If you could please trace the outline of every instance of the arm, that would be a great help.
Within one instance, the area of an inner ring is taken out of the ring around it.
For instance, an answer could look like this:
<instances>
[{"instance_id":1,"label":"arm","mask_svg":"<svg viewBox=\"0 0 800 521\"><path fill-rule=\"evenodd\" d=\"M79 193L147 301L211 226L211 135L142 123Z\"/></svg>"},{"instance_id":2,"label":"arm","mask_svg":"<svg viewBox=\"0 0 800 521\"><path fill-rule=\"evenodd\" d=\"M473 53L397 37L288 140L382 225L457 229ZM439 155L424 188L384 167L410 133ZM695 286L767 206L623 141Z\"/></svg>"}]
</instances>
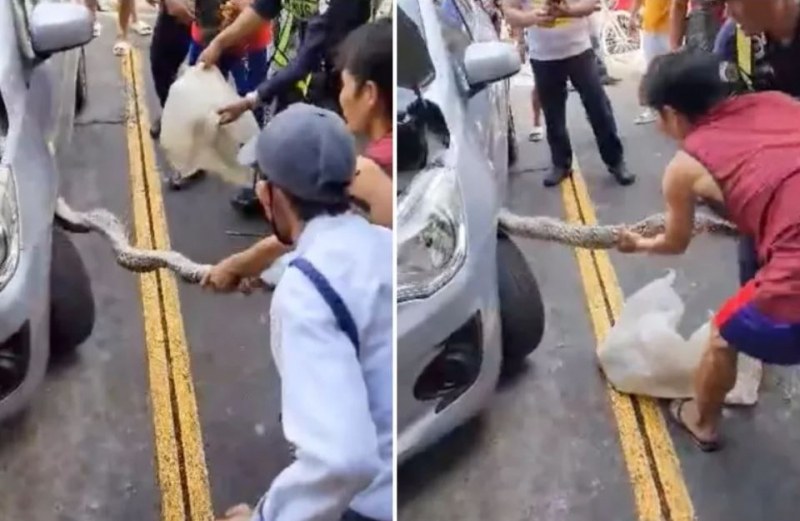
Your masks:
<instances>
[{"instance_id":1,"label":"arm","mask_svg":"<svg viewBox=\"0 0 800 521\"><path fill-rule=\"evenodd\" d=\"M322 61L328 27L327 17L323 15L314 18L309 24L305 38L294 59L289 62L286 66L269 79L263 82L257 89L258 101L263 103L268 102L277 94L289 88L295 83L305 78Z\"/></svg>"},{"instance_id":2,"label":"arm","mask_svg":"<svg viewBox=\"0 0 800 521\"><path fill-rule=\"evenodd\" d=\"M678 49L682 46L685 35L687 23L688 7L689 0L672 0L670 11L670 44L673 51Z\"/></svg>"},{"instance_id":3,"label":"arm","mask_svg":"<svg viewBox=\"0 0 800 521\"><path fill-rule=\"evenodd\" d=\"M274 521L309 519L339 519L351 502L354 496L369 485L381 469L376 430L370 414L367 390L354 346L338 327L329 306L298 270L287 271L273 300L272 344L280 374L281 386L283 427L286 439L295 446L297 459L275 479L253 518Z\"/></svg>"},{"instance_id":4,"label":"arm","mask_svg":"<svg viewBox=\"0 0 800 521\"><path fill-rule=\"evenodd\" d=\"M369 159L359 155L356 166L357 171L349 189L351 197L363 203L369 212L371 222L391 229L393 225L393 184L391 178L381 170L379 166Z\"/></svg>"},{"instance_id":5,"label":"arm","mask_svg":"<svg viewBox=\"0 0 800 521\"><path fill-rule=\"evenodd\" d=\"M245 39L251 36L263 26L264 20L254 8L251 6L243 10L241 14L237 17L231 25L227 27L215 37L209 46L213 46L217 47L222 51L226 50L238 44Z\"/></svg>"},{"instance_id":6,"label":"arm","mask_svg":"<svg viewBox=\"0 0 800 521\"><path fill-rule=\"evenodd\" d=\"M502 8L503 14L508 24L514 28L523 28L533 26L544 26L553 22L554 18L549 14L543 10L527 10L522 8L521 0L503 0Z\"/></svg>"},{"instance_id":7,"label":"arm","mask_svg":"<svg viewBox=\"0 0 800 521\"><path fill-rule=\"evenodd\" d=\"M256 278L281 256L290 251L291 247L284 245L273 235L260 240L248 249L232 255L222 260L211 268L201 281L201 287L220 292L231 292L241 288L242 281Z\"/></svg>"},{"instance_id":8,"label":"arm","mask_svg":"<svg viewBox=\"0 0 800 521\"><path fill-rule=\"evenodd\" d=\"M652 238L639 237L636 241L636 251L666 255L675 255L684 253L692 240L696 197L694 189L695 185L699 179L708 174L698 162L683 152L678 152L667 167L663 181L663 191L666 204L665 232Z\"/></svg>"}]
</instances>

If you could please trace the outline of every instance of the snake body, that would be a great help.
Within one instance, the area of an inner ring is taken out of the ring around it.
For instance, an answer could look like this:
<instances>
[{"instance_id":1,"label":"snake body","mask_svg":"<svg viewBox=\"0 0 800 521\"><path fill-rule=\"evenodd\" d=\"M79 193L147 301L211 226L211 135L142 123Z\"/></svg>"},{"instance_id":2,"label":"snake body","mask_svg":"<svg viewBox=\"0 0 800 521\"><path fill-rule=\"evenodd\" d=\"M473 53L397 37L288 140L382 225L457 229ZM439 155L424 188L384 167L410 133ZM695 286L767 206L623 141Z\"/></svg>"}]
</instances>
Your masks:
<instances>
[{"instance_id":1,"label":"snake body","mask_svg":"<svg viewBox=\"0 0 800 521\"><path fill-rule=\"evenodd\" d=\"M198 263L173 250L154 250L139 248L132 245L127 228L113 213L105 209L94 209L87 211L76 211L62 198L58 198L56 208L56 221L64 229L73 233L83 233L96 232L108 240L114 253L118 265L131 272L144 273L162 269L171 271L186 283L198 284L210 269L211 265ZM650 237L664 231L665 214L655 214L632 225L577 225L547 216L520 216L503 209L499 215L499 227L512 235L552 242L574 247L593 249L609 249L615 247L619 231L626 229ZM694 232L731 236L737 236L736 227L728 221L704 214L698 214L695 219Z\"/></svg>"}]
</instances>

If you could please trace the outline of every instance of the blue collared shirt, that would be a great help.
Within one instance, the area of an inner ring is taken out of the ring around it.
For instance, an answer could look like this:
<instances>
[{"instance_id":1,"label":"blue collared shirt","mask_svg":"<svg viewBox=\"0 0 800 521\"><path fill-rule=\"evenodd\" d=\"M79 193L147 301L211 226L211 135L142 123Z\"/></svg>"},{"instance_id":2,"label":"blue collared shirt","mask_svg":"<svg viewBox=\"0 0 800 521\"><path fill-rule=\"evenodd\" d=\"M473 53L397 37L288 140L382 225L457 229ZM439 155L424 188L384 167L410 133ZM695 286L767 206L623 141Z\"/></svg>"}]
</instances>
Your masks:
<instances>
[{"instance_id":1,"label":"blue collared shirt","mask_svg":"<svg viewBox=\"0 0 800 521\"><path fill-rule=\"evenodd\" d=\"M391 230L370 224L363 217L349 214L319 217L306 224L293 254L305 258L324 276L346 304L357 326L361 355L339 326L329 306L306 276L296 268L287 267L275 290L271 306L271 347L281 381L283 429L286 439L296 447L296 460L276 478L254 514L253 521L338 521L348 508L371 518L390 521L392 513L392 438L393 428L392 385L393 255Z\"/></svg>"}]
</instances>

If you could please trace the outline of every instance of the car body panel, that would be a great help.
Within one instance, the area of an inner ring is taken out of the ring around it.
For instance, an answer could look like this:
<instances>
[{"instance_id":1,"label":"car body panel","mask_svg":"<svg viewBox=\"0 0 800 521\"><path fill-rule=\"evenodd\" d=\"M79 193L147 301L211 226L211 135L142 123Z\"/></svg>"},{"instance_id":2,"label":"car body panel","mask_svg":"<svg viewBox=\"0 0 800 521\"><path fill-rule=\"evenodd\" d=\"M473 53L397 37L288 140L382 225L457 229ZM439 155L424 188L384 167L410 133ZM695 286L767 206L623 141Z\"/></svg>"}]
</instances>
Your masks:
<instances>
[{"instance_id":1,"label":"car body panel","mask_svg":"<svg viewBox=\"0 0 800 521\"><path fill-rule=\"evenodd\" d=\"M467 255L463 266L445 286L428 298L399 303L397 325L398 457L401 462L420 451L480 411L493 394L499 375L502 359L496 256L497 238L496 218L504 196L507 174L507 104L508 82L498 82L470 97L460 64L454 62L439 28L436 8L430 0L419 0L419 13L429 54L436 70L436 78L423 90L423 96L438 106L450 132L450 147L443 154L443 163L456 170L465 211ZM440 412L435 412L435 401L421 402L414 397L413 388L422 371L441 350L441 342L477 313L481 316L483 358L478 378L464 393ZM487 28L497 40L488 15L482 11L474 12L472 34L483 35L473 41L487 41ZM417 0L399 1L398 9L416 4Z\"/></svg>"},{"instance_id":2,"label":"car body panel","mask_svg":"<svg viewBox=\"0 0 800 521\"><path fill-rule=\"evenodd\" d=\"M8 115L9 130L4 143L2 162L11 168L16 188L20 231L20 253L17 267L7 285L0 290L0 344L14 335L26 324L30 328L31 370L30 380L41 379L49 352L50 270L52 251L52 230L59 180L54 154L61 147L66 146L70 137L74 117L74 96L79 50L72 50L38 63L26 58L20 48L13 6L7 1L0 4L0 93ZM15 393L33 393L33 382L5 398L0 405L0 419L9 412L15 412L21 405ZM11 402L15 402L13 407L3 407Z\"/></svg>"}]
</instances>

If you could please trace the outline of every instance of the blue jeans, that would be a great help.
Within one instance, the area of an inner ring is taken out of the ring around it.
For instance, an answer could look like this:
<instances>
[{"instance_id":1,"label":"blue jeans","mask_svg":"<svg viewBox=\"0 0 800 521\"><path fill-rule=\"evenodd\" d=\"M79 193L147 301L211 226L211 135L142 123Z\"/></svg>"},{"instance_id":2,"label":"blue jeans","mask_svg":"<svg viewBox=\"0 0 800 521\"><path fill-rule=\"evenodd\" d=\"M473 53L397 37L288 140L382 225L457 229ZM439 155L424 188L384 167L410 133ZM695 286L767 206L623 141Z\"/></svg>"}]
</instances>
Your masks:
<instances>
[{"instance_id":1,"label":"blue jeans","mask_svg":"<svg viewBox=\"0 0 800 521\"><path fill-rule=\"evenodd\" d=\"M225 79L232 75L238 95L243 96L256 89L261 82L266 78L268 66L267 49L250 52L242 57L233 56L229 54L223 54L218 66ZM195 65L204 47L196 42L192 41L189 47L188 56L188 62L191 67ZM264 121L264 110L262 106L253 111L258 124L263 127Z\"/></svg>"}]
</instances>

